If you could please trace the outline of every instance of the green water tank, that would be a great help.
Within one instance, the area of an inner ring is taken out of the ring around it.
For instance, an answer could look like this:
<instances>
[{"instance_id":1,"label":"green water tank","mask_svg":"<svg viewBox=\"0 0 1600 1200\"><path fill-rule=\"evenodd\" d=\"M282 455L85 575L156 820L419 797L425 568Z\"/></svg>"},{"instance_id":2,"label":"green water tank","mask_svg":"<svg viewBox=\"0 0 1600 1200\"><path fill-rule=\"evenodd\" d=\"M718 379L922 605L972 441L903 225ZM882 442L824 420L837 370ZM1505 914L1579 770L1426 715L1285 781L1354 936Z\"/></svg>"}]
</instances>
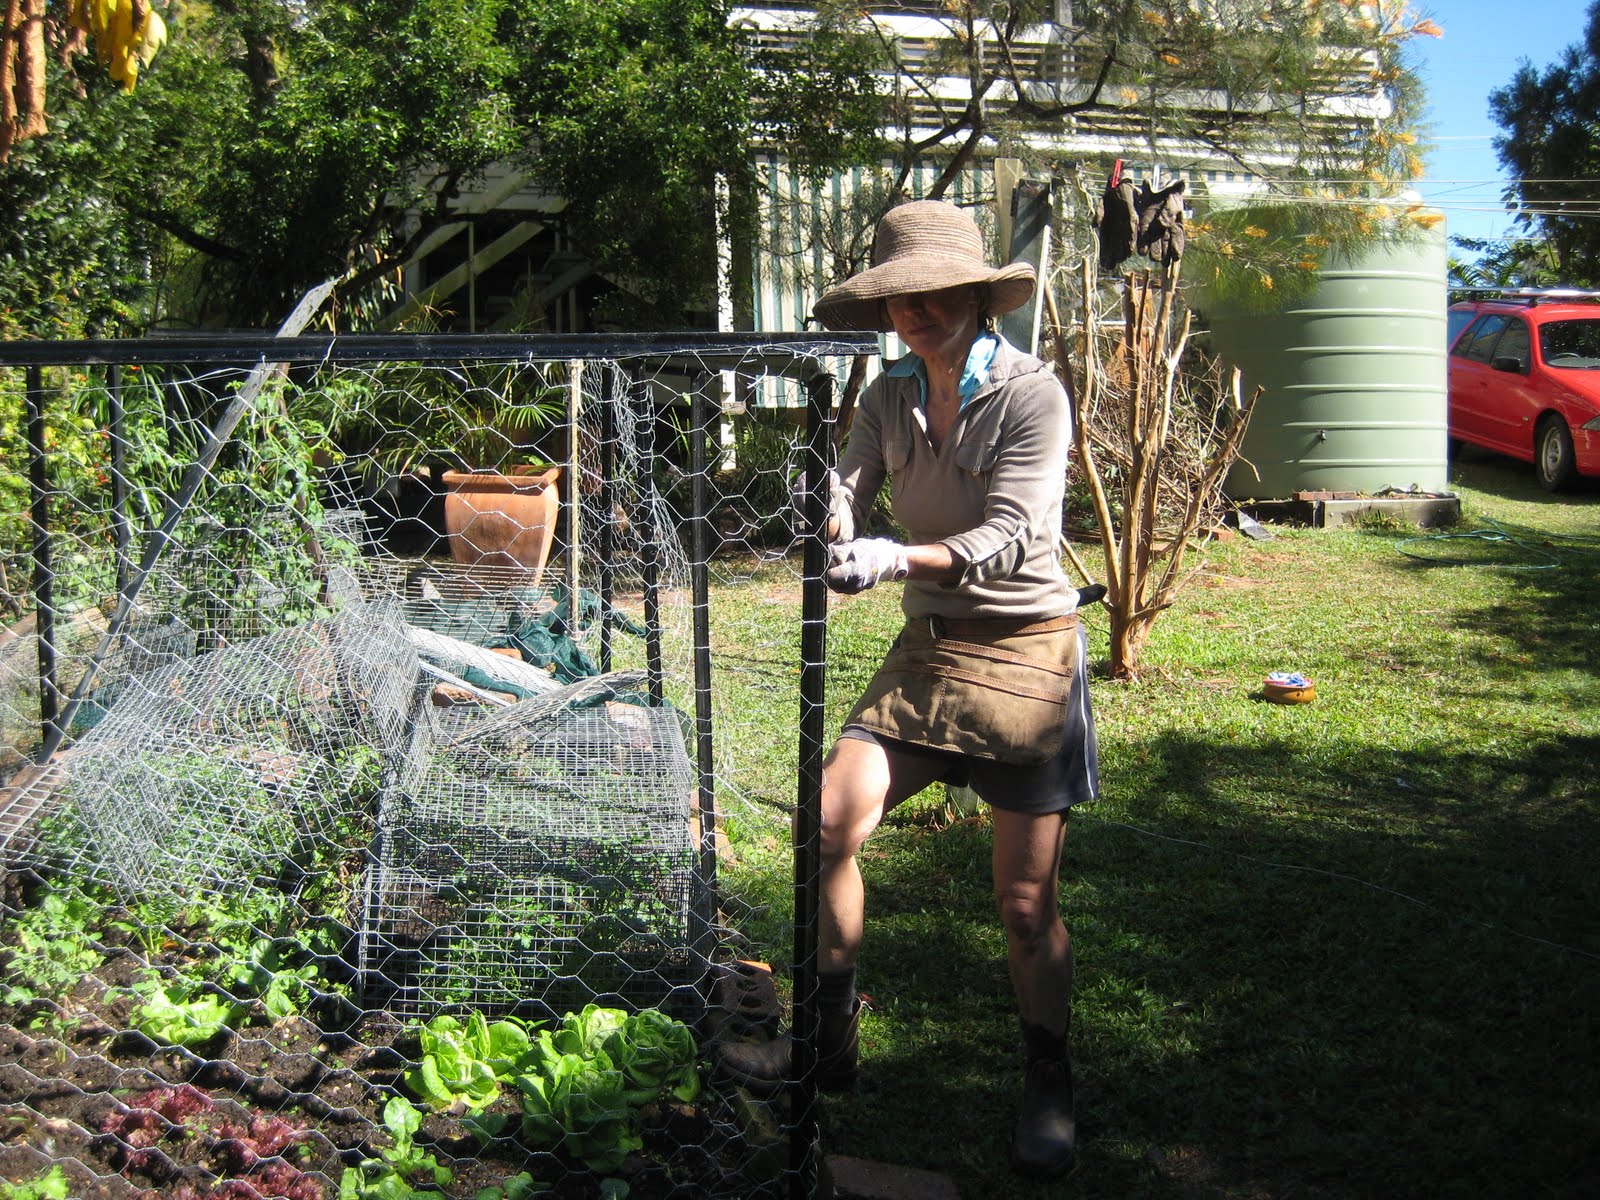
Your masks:
<instances>
[{"instance_id":1,"label":"green water tank","mask_svg":"<svg viewBox=\"0 0 1600 1200\"><path fill-rule=\"evenodd\" d=\"M1301 303L1267 315L1217 309L1207 312L1216 351L1242 371L1245 394L1262 387L1238 463L1227 478L1226 492L1235 499L1281 499L1302 491L1378 493L1388 489L1447 490L1446 242L1442 225L1403 241L1374 247L1355 260L1332 263L1321 272L1315 291Z\"/></svg>"}]
</instances>

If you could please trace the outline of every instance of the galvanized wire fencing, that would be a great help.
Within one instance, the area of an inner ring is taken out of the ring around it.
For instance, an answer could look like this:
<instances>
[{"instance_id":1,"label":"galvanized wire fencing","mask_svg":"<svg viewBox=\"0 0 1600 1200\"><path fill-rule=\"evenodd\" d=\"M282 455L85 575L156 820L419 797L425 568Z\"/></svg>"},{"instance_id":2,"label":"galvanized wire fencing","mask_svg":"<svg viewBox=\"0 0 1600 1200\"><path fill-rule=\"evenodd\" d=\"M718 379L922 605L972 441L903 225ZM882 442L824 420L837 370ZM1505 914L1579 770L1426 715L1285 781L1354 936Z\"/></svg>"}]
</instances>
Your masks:
<instances>
[{"instance_id":1,"label":"galvanized wire fencing","mask_svg":"<svg viewBox=\"0 0 1600 1200\"><path fill-rule=\"evenodd\" d=\"M793 957L797 997L809 992L825 621L819 499L831 381L870 338L199 339L0 347L0 449L27 469L0 480L0 827L6 923L0 949L0 1178L26 1182L58 1172L73 1196L810 1196L817 1186L813 1092L803 1074L785 1096L757 1099L711 1077L709 1046L775 1014L749 1012L740 957ZM727 857L789 839L794 831L792 932L749 915L719 877ZM810 1005L795 1009L803 1069Z\"/></svg>"}]
</instances>

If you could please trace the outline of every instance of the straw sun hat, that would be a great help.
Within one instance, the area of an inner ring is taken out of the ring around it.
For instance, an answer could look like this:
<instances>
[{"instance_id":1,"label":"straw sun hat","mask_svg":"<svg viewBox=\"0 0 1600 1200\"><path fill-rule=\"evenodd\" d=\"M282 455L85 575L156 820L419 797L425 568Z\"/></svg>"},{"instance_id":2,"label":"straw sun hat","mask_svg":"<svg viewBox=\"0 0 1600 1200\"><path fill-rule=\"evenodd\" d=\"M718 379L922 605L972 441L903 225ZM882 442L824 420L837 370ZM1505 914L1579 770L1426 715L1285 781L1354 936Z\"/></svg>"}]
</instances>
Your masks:
<instances>
[{"instance_id":1,"label":"straw sun hat","mask_svg":"<svg viewBox=\"0 0 1600 1200\"><path fill-rule=\"evenodd\" d=\"M872 266L825 293L815 304L814 313L826 328L837 330L891 330L884 303L890 297L971 284L987 284L989 291L989 315L1008 313L1026 303L1035 288L1034 268L1022 262L992 269L985 260L982 235L969 213L943 201L913 201L891 209L878 223L872 253Z\"/></svg>"}]
</instances>

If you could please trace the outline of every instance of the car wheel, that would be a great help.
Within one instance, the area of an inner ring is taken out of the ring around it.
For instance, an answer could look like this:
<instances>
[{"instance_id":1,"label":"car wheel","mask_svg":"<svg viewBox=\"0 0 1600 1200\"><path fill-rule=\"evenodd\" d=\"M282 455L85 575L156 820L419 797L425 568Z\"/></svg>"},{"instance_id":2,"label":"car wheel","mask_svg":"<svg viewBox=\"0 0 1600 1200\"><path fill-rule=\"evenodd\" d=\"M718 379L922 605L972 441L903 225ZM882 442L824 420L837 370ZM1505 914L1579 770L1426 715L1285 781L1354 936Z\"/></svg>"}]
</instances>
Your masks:
<instances>
[{"instance_id":1,"label":"car wheel","mask_svg":"<svg viewBox=\"0 0 1600 1200\"><path fill-rule=\"evenodd\" d=\"M1571 435L1562 417L1550 413L1541 422L1536 432L1535 447L1535 468L1539 483L1547 491L1556 492L1569 489L1577 480L1575 454Z\"/></svg>"}]
</instances>

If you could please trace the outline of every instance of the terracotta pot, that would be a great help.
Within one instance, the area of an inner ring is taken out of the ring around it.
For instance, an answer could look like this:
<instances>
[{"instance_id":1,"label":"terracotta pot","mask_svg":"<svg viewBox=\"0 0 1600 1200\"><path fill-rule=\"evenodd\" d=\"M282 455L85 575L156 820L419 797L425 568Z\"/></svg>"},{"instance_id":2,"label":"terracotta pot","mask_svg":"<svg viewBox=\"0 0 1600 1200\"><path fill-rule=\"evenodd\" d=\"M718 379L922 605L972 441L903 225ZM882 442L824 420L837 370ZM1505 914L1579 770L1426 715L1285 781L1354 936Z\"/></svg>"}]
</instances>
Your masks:
<instances>
[{"instance_id":1,"label":"terracotta pot","mask_svg":"<svg viewBox=\"0 0 1600 1200\"><path fill-rule=\"evenodd\" d=\"M508 474L484 471L464 472L446 471L441 478L447 489L444 502L444 521L453 560L462 564L518 567L533 570L535 583L547 562L559 509L558 468L521 467Z\"/></svg>"}]
</instances>

